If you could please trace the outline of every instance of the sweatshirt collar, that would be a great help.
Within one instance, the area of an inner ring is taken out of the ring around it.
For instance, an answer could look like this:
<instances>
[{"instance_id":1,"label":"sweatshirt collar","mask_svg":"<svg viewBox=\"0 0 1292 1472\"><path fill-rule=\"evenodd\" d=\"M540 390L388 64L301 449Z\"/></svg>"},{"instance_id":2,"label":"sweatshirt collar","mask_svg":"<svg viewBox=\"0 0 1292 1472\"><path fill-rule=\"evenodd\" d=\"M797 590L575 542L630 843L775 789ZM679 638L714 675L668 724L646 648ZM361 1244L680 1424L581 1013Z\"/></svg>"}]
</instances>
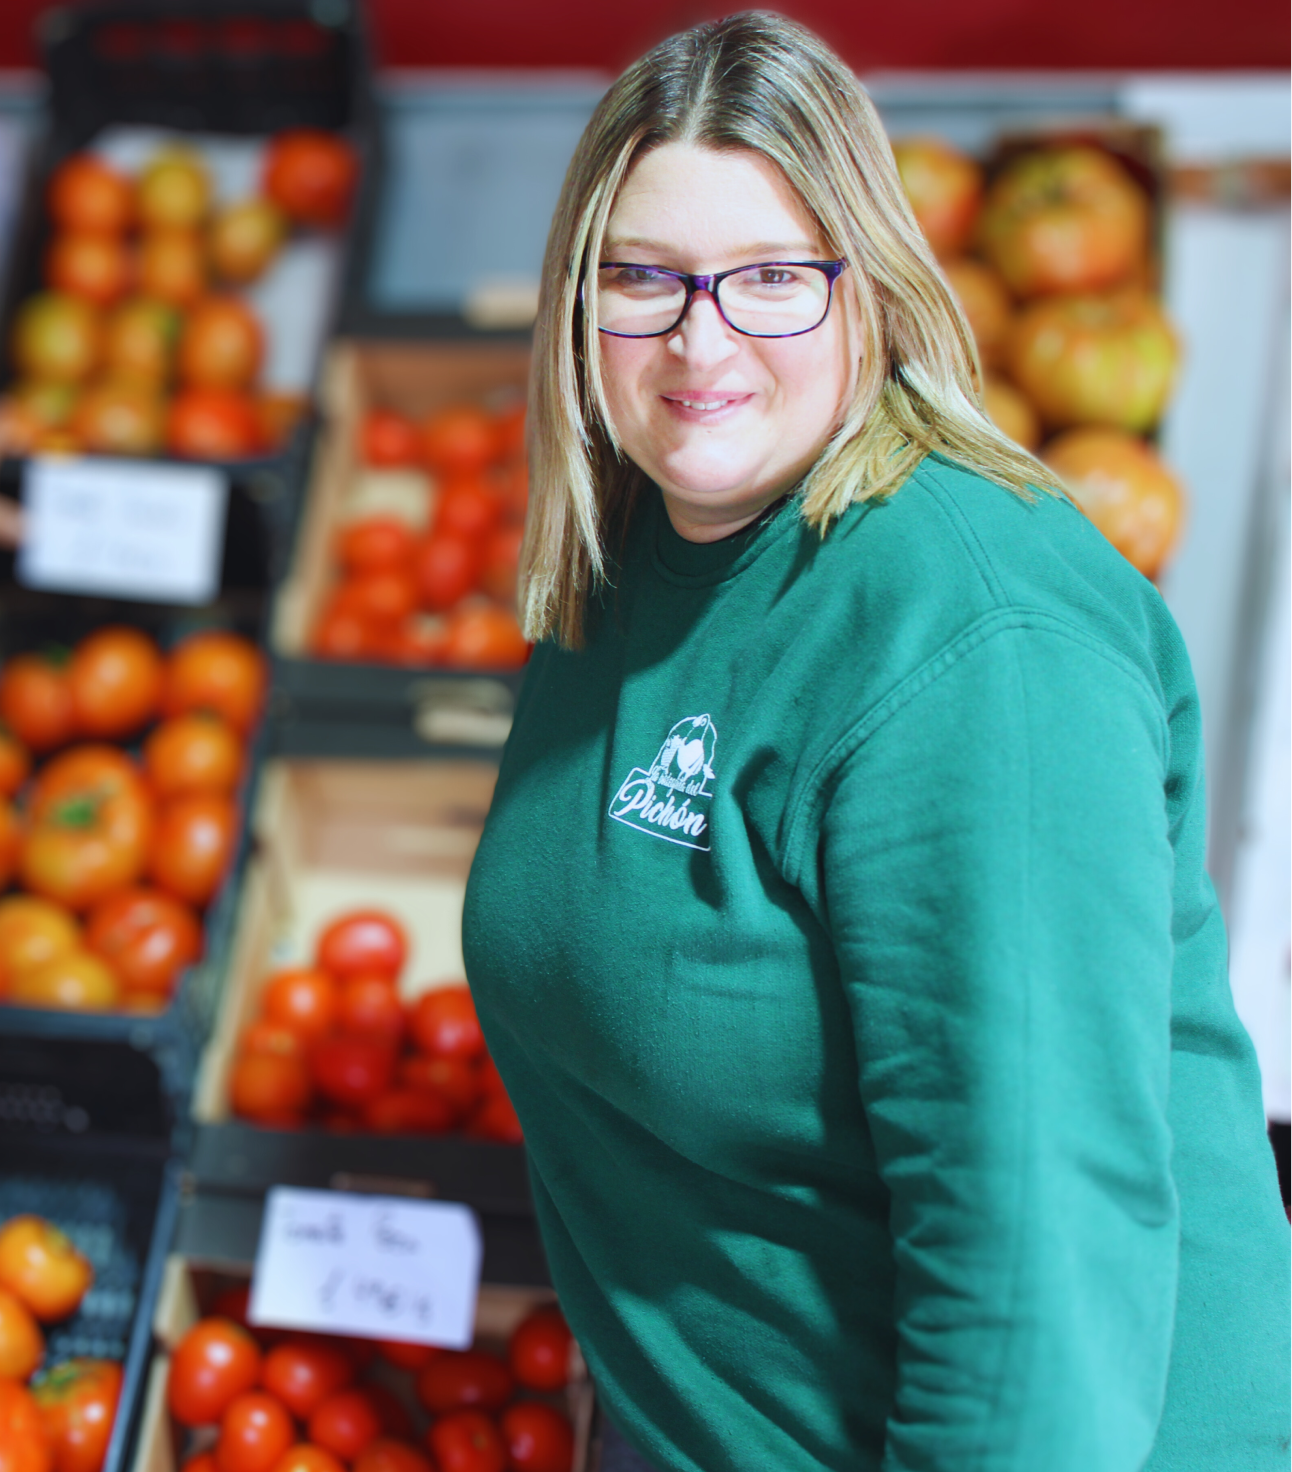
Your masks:
<instances>
[{"instance_id":1,"label":"sweatshirt collar","mask_svg":"<svg viewBox=\"0 0 1292 1472\"><path fill-rule=\"evenodd\" d=\"M773 503L745 527L717 541L704 543L691 542L673 528L658 487L651 487L651 508L653 524L649 531L653 547L653 562L658 570L673 581L698 582L719 581L740 571L795 520L793 495L788 495Z\"/></svg>"}]
</instances>

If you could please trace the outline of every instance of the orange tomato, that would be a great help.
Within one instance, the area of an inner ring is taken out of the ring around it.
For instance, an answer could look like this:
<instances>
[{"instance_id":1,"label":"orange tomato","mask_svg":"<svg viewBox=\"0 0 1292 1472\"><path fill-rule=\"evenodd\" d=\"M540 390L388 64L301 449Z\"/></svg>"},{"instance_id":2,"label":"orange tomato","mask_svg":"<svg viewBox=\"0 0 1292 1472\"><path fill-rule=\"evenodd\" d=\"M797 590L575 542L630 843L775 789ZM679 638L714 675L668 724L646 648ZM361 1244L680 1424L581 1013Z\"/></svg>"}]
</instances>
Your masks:
<instances>
[{"instance_id":1,"label":"orange tomato","mask_svg":"<svg viewBox=\"0 0 1292 1472\"><path fill-rule=\"evenodd\" d=\"M227 796L213 793L196 793L171 799L160 808L148 858L148 874L159 887L178 898L198 906L204 906L217 892L233 855L238 832L237 808Z\"/></svg>"},{"instance_id":2,"label":"orange tomato","mask_svg":"<svg viewBox=\"0 0 1292 1472\"><path fill-rule=\"evenodd\" d=\"M111 1009L121 1003L121 988L114 971L101 957L78 947L17 975L10 983L6 1000L18 1005L78 1011L98 1011Z\"/></svg>"},{"instance_id":3,"label":"orange tomato","mask_svg":"<svg viewBox=\"0 0 1292 1472\"><path fill-rule=\"evenodd\" d=\"M204 711L169 718L159 724L146 740L143 753L144 769L157 795L163 798L194 792L232 793L238 782L243 762L242 745L236 732L219 717Z\"/></svg>"},{"instance_id":4,"label":"orange tomato","mask_svg":"<svg viewBox=\"0 0 1292 1472\"><path fill-rule=\"evenodd\" d=\"M54 290L80 297L98 307L108 307L121 298L131 285L132 263L126 247L117 236L100 233L69 233L57 235L46 251L44 265L47 284Z\"/></svg>"},{"instance_id":5,"label":"orange tomato","mask_svg":"<svg viewBox=\"0 0 1292 1472\"><path fill-rule=\"evenodd\" d=\"M31 757L25 747L9 733L0 728L0 796L13 797L27 780L31 769Z\"/></svg>"},{"instance_id":6,"label":"orange tomato","mask_svg":"<svg viewBox=\"0 0 1292 1472\"><path fill-rule=\"evenodd\" d=\"M201 302L190 313L183 327L179 348L178 371L181 382L193 389L243 390L256 378L264 355L264 334L258 321L249 309L236 299L215 297Z\"/></svg>"},{"instance_id":7,"label":"orange tomato","mask_svg":"<svg viewBox=\"0 0 1292 1472\"><path fill-rule=\"evenodd\" d=\"M474 475L486 468L495 458L497 443L492 420L484 410L475 405L463 404L438 410L428 416L422 427L422 451L424 460L431 470L446 477Z\"/></svg>"},{"instance_id":8,"label":"orange tomato","mask_svg":"<svg viewBox=\"0 0 1292 1472\"><path fill-rule=\"evenodd\" d=\"M217 1423L234 1398L250 1390L258 1383L262 1362L261 1350L250 1332L227 1319L212 1317L201 1320L182 1337L172 1356L167 1381L167 1402L172 1415L186 1428Z\"/></svg>"},{"instance_id":9,"label":"orange tomato","mask_svg":"<svg viewBox=\"0 0 1292 1472\"><path fill-rule=\"evenodd\" d=\"M153 640L135 628L110 626L96 630L75 648L68 670L75 724L79 733L90 737L118 739L130 735L155 716L160 706L163 678L163 657Z\"/></svg>"},{"instance_id":10,"label":"orange tomato","mask_svg":"<svg viewBox=\"0 0 1292 1472\"><path fill-rule=\"evenodd\" d=\"M965 314L977 345L982 364L989 367L999 362L1014 306L998 273L982 262L967 257L946 262L943 268L949 284Z\"/></svg>"},{"instance_id":11,"label":"orange tomato","mask_svg":"<svg viewBox=\"0 0 1292 1472\"><path fill-rule=\"evenodd\" d=\"M141 241L136 264L138 289L144 296L175 308L190 308L203 296L207 288L206 267L201 238L193 230L169 229L149 232Z\"/></svg>"},{"instance_id":12,"label":"orange tomato","mask_svg":"<svg viewBox=\"0 0 1292 1472\"><path fill-rule=\"evenodd\" d=\"M529 656L530 647L513 612L492 604L473 604L454 609L450 614L444 659L448 665L463 668L496 669L515 669L523 666Z\"/></svg>"},{"instance_id":13,"label":"orange tomato","mask_svg":"<svg viewBox=\"0 0 1292 1472\"><path fill-rule=\"evenodd\" d=\"M247 1025L240 1034L238 1046L242 1055L280 1056L300 1058L304 1057L306 1049L306 1038L297 1030L284 1024L261 1018Z\"/></svg>"},{"instance_id":14,"label":"orange tomato","mask_svg":"<svg viewBox=\"0 0 1292 1472\"><path fill-rule=\"evenodd\" d=\"M208 244L211 263L216 274L226 281L236 284L249 283L262 275L278 253L287 232L288 222L283 212L268 199L251 199L225 207L216 216L210 228Z\"/></svg>"},{"instance_id":15,"label":"orange tomato","mask_svg":"<svg viewBox=\"0 0 1292 1472\"><path fill-rule=\"evenodd\" d=\"M275 450L286 443L304 416L309 406L308 400L300 394L276 392L260 392L254 396L253 401L259 426L261 443L270 450Z\"/></svg>"},{"instance_id":16,"label":"orange tomato","mask_svg":"<svg viewBox=\"0 0 1292 1472\"><path fill-rule=\"evenodd\" d=\"M67 743L74 734L73 704L65 664L38 654L20 654L9 660L0 672L0 717L21 742L35 752L44 753Z\"/></svg>"},{"instance_id":17,"label":"orange tomato","mask_svg":"<svg viewBox=\"0 0 1292 1472\"><path fill-rule=\"evenodd\" d=\"M19 1296L6 1288L0 1287L0 1386L8 1379L26 1381L40 1365L44 1355L44 1342L42 1333L31 1310Z\"/></svg>"},{"instance_id":18,"label":"orange tomato","mask_svg":"<svg viewBox=\"0 0 1292 1472\"><path fill-rule=\"evenodd\" d=\"M269 679L264 657L252 642L233 633L213 630L193 634L174 647L167 662L162 704L166 717L207 711L222 718L239 734L246 736L258 719Z\"/></svg>"},{"instance_id":19,"label":"orange tomato","mask_svg":"<svg viewBox=\"0 0 1292 1472\"><path fill-rule=\"evenodd\" d=\"M60 164L51 176L47 197L48 209L55 226L68 231L88 231L120 235L128 229L134 217L134 191L132 181L93 155L83 153L73 155Z\"/></svg>"},{"instance_id":20,"label":"orange tomato","mask_svg":"<svg viewBox=\"0 0 1292 1472\"><path fill-rule=\"evenodd\" d=\"M295 1442L295 1430L290 1413L278 1398L263 1391L249 1391L234 1397L221 1416L219 1440L216 1445L215 1456L219 1472L271 1472Z\"/></svg>"},{"instance_id":21,"label":"orange tomato","mask_svg":"<svg viewBox=\"0 0 1292 1472\"><path fill-rule=\"evenodd\" d=\"M72 415L71 431L85 452L143 457L159 453L165 440L166 406L157 387L137 379L121 378L91 385L79 398Z\"/></svg>"},{"instance_id":22,"label":"orange tomato","mask_svg":"<svg viewBox=\"0 0 1292 1472\"><path fill-rule=\"evenodd\" d=\"M109 373L137 382L162 385L171 373L180 320L175 309L164 302L143 298L134 298L119 305L106 320L104 327L104 366Z\"/></svg>"},{"instance_id":23,"label":"orange tomato","mask_svg":"<svg viewBox=\"0 0 1292 1472\"><path fill-rule=\"evenodd\" d=\"M1039 445L1041 437L1040 420L1030 402L1008 380L992 374L985 374L982 385L982 398L984 410L997 428L1022 447L1031 451Z\"/></svg>"},{"instance_id":24,"label":"orange tomato","mask_svg":"<svg viewBox=\"0 0 1292 1472\"><path fill-rule=\"evenodd\" d=\"M0 1472L53 1472L53 1459L40 1410L30 1392L21 1385L0 1379Z\"/></svg>"},{"instance_id":25,"label":"orange tomato","mask_svg":"<svg viewBox=\"0 0 1292 1472\"><path fill-rule=\"evenodd\" d=\"M311 1102L313 1091L309 1070L303 1055L263 1052L247 1052L235 1059L230 1073L229 1086L230 1104L234 1114L265 1126L294 1125Z\"/></svg>"},{"instance_id":26,"label":"orange tomato","mask_svg":"<svg viewBox=\"0 0 1292 1472\"><path fill-rule=\"evenodd\" d=\"M109 964L125 990L169 997L182 970L199 958L202 952L202 927L192 909L170 896L140 887L130 887L108 897L90 911L85 930L85 945Z\"/></svg>"},{"instance_id":27,"label":"orange tomato","mask_svg":"<svg viewBox=\"0 0 1292 1472\"><path fill-rule=\"evenodd\" d=\"M136 188L137 208L140 224L145 230L194 228L202 223L210 206L211 186L207 170L198 156L186 150L174 149L157 154L138 177Z\"/></svg>"},{"instance_id":28,"label":"orange tomato","mask_svg":"<svg viewBox=\"0 0 1292 1472\"><path fill-rule=\"evenodd\" d=\"M18 894L0 898L0 994L15 976L43 965L57 956L79 948L80 930L75 918L63 907L37 897Z\"/></svg>"},{"instance_id":29,"label":"orange tomato","mask_svg":"<svg viewBox=\"0 0 1292 1472\"><path fill-rule=\"evenodd\" d=\"M114 1423L122 1382L122 1365L112 1360L76 1358L57 1364L33 1391L54 1453L54 1472L101 1472Z\"/></svg>"},{"instance_id":30,"label":"orange tomato","mask_svg":"<svg viewBox=\"0 0 1292 1472\"><path fill-rule=\"evenodd\" d=\"M263 193L294 219L306 224L324 228L338 225L345 219L358 173L358 160L353 150L341 139L330 133L309 129L295 129L280 134L272 140L266 154L262 182Z\"/></svg>"},{"instance_id":31,"label":"orange tomato","mask_svg":"<svg viewBox=\"0 0 1292 1472\"><path fill-rule=\"evenodd\" d=\"M266 1020L289 1027L306 1038L320 1037L330 1031L336 1018L337 1000L337 986L331 976L321 970L294 968L277 971L266 980L261 997L261 1011Z\"/></svg>"},{"instance_id":32,"label":"orange tomato","mask_svg":"<svg viewBox=\"0 0 1292 1472\"><path fill-rule=\"evenodd\" d=\"M68 1317L78 1306L95 1279L92 1265L67 1236L49 1221L30 1213L10 1218L0 1229L0 1285L19 1296L41 1322L54 1322Z\"/></svg>"},{"instance_id":33,"label":"orange tomato","mask_svg":"<svg viewBox=\"0 0 1292 1472\"><path fill-rule=\"evenodd\" d=\"M965 249L972 235L981 202L983 186L982 170L975 161L937 137L918 137L896 141L892 147L902 185L917 221L934 252L940 257L951 257Z\"/></svg>"},{"instance_id":34,"label":"orange tomato","mask_svg":"<svg viewBox=\"0 0 1292 1472\"><path fill-rule=\"evenodd\" d=\"M22 824L14 808L7 800L0 798L0 888L7 886L16 871L20 861L24 836Z\"/></svg>"},{"instance_id":35,"label":"orange tomato","mask_svg":"<svg viewBox=\"0 0 1292 1472\"><path fill-rule=\"evenodd\" d=\"M409 419L392 411L372 408L365 417L361 429L361 447L363 462L370 467L381 468L412 466L419 462L421 445L418 429Z\"/></svg>"},{"instance_id":36,"label":"orange tomato","mask_svg":"<svg viewBox=\"0 0 1292 1472\"><path fill-rule=\"evenodd\" d=\"M13 336L13 355L20 372L34 379L77 385L87 379L99 362L102 351L102 328L98 310L83 298L66 293L44 292L27 298L18 310Z\"/></svg>"},{"instance_id":37,"label":"orange tomato","mask_svg":"<svg viewBox=\"0 0 1292 1472\"><path fill-rule=\"evenodd\" d=\"M339 530L336 540L336 559L346 574L354 576L410 568L417 543L416 534L406 522L392 515L371 515L349 523Z\"/></svg>"}]
</instances>

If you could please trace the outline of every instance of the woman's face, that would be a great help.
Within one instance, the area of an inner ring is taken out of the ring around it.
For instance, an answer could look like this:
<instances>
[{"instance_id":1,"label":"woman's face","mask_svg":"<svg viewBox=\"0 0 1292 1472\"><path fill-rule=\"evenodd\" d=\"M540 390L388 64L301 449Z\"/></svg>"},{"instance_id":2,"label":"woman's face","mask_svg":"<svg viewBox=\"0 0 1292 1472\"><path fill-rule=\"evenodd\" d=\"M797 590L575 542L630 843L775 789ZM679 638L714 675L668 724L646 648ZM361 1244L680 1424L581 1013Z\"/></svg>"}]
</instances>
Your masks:
<instances>
[{"instance_id":1,"label":"woman's face","mask_svg":"<svg viewBox=\"0 0 1292 1472\"><path fill-rule=\"evenodd\" d=\"M713 541L738 529L793 486L814 462L843 416L855 388L860 345L847 274L837 284L829 314L816 330L791 338L754 338L737 333L723 321L709 293L697 293L682 323L667 336L633 339L601 335L603 386L614 428L627 455L661 488L671 521L681 535L695 541ZM762 262L824 260L830 255L811 218L774 165L752 151L724 152L673 142L647 153L629 174L611 215L603 259L706 274Z\"/></svg>"}]
</instances>

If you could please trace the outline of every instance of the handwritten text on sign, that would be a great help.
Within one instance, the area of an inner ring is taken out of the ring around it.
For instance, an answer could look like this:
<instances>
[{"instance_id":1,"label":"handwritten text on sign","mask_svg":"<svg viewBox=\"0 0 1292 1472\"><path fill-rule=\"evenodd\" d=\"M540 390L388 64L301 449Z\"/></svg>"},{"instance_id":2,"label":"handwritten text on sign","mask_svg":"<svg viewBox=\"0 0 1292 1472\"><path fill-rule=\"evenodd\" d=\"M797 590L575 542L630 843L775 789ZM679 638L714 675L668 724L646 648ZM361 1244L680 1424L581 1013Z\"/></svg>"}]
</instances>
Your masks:
<instances>
[{"instance_id":1,"label":"handwritten text on sign","mask_svg":"<svg viewBox=\"0 0 1292 1472\"><path fill-rule=\"evenodd\" d=\"M184 466L115 459L36 458L28 463L23 488L26 527L17 562L17 578L26 586L60 592L79 592L128 599L188 604L207 604L218 591L228 484L223 473L211 467Z\"/></svg>"},{"instance_id":2,"label":"handwritten text on sign","mask_svg":"<svg viewBox=\"0 0 1292 1472\"><path fill-rule=\"evenodd\" d=\"M408 1341L464 1349L472 1342L482 1254L479 1226L470 1209L458 1204L278 1187L268 1192L248 1315L253 1324Z\"/></svg>"}]
</instances>

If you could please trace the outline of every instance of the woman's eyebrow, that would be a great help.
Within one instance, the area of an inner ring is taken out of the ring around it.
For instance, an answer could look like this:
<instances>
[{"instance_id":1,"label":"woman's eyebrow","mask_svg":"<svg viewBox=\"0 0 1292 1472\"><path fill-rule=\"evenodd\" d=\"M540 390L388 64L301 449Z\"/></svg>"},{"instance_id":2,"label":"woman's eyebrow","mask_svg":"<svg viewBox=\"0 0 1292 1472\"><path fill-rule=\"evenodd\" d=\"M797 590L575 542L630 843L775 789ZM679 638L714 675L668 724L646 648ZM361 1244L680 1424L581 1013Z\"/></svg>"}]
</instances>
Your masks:
<instances>
[{"instance_id":1,"label":"woman's eyebrow","mask_svg":"<svg viewBox=\"0 0 1292 1472\"><path fill-rule=\"evenodd\" d=\"M794 242L762 242L746 245L724 253L735 257L758 256L768 259L809 254L818 248L815 244L801 240ZM605 249L609 252L618 252L626 249L650 252L659 255L676 254L678 249L675 245L639 237L607 239Z\"/></svg>"}]
</instances>

